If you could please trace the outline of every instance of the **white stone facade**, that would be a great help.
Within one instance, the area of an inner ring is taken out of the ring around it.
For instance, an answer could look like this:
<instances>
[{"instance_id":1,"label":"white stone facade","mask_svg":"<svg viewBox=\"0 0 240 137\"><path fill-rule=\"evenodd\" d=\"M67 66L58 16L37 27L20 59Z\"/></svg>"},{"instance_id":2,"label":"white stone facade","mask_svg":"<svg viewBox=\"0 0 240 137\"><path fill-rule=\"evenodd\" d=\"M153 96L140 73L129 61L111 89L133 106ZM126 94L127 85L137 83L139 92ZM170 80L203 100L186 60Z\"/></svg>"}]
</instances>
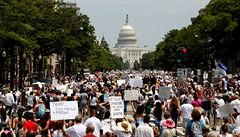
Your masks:
<instances>
[{"instance_id":1,"label":"white stone facade","mask_svg":"<svg viewBox=\"0 0 240 137\"><path fill-rule=\"evenodd\" d=\"M119 36L117 43L114 48L110 48L112 54L117 56L122 57L124 62L128 61L130 65L130 68L133 68L134 64L135 60L136 61L140 62L140 58L141 59L143 54L154 51L154 49L149 48L145 46L146 47L141 48L137 43L137 40L136 35L134 29L131 25L129 25L128 21L128 17L127 15L126 22L123 27L122 27L120 31Z\"/></svg>"}]
</instances>

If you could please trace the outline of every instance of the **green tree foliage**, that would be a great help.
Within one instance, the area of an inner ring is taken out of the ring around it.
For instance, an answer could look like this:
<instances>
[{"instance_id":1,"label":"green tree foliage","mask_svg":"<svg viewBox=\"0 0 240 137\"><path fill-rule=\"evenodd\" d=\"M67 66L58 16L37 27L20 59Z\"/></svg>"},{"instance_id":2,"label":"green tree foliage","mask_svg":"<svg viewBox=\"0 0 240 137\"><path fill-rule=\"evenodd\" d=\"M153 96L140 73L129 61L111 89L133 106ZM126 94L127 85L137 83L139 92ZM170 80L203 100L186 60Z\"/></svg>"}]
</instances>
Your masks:
<instances>
[{"instance_id":1,"label":"green tree foliage","mask_svg":"<svg viewBox=\"0 0 240 137\"><path fill-rule=\"evenodd\" d=\"M73 59L77 62L82 62L83 67L90 67L93 69L123 69L124 64L120 58L111 55L107 44L99 46L95 36L95 31L89 20L88 16L81 13L77 15L75 8L71 8L61 7L61 1L60 3L53 0L0 0L0 48L5 48L8 54L11 59L12 68L13 68L17 57L16 52L17 46L20 55L26 53L28 58L33 59L35 63L38 55L49 56L55 53L61 55L63 51L66 52L67 58L66 56L67 68L72 66L71 59ZM20 56L20 62L23 60ZM14 68L12 72L14 75ZM71 71L71 68L67 69Z\"/></svg>"},{"instance_id":2,"label":"green tree foliage","mask_svg":"<svg viewBox=\"0 0 240 137\"><path fill-rule=\"evenodd\" d=\"M238 61L239 63L240 48L238 45L240 42L239 36L240 32L240 25L239 27L240 19L239 15L240 11L240 1L232 0L211 0L209 4L205 7L197 17L192 19L192 24L179 30L172 30L166 35L162 42L157 45L157 49L155 53L156 63L157 67L162 68L168 68L170 69L179 65L176 62L176 52L179 47L185 47L188 51L189 61L185 64L180 64L184 67L201 67L206 66L207 61L212 61L216 59L221 60L227 64L227 62Z\"/></svg>"},{"instance_id":3,"label":"green tree foliage","mask_svg":"<svg viewBox=\"0 0 240 137\"><path fill-rule=\"evenodd\" d=\"M142 59L141 57L140 64L142 69L147 69L154 70L152 69L156 68L155 58L156 54L155 56L156 53L154 52L151 52L143 54Z\"/></svg>"}]
</instances>

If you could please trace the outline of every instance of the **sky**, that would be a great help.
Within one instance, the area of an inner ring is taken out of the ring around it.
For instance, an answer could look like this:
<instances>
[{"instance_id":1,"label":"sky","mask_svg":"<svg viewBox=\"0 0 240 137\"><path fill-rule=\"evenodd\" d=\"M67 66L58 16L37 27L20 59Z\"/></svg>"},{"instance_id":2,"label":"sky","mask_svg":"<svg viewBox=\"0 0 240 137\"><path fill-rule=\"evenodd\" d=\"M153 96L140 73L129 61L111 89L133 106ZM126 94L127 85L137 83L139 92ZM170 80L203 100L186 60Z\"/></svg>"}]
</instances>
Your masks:
<instances>
[{"instance_id":1,"label":"sky","mask_svg":"<svg viewBox=\"0 0 240 137\"><path fill-rule=\"evenodd\" d=\"M65 1L76 2L78 7L80 7L80 12L87 15L90 19L91 24L94 26L96 35L101 39L103 35L110 46L110 47L114 47L117 42L117 40L121 27L124 25L126 16L128 13L129 20L129 24L133 26L138 40L138 44L141 48L145 45L154 49L156 45L163 40L165 34L167 34L170 30L175 29L181 29L182 27L186 27L191 24L191 18L197 16L200 9L205 7L208 4L209 0L67 0Z\"/></svg>"}]
</instances>

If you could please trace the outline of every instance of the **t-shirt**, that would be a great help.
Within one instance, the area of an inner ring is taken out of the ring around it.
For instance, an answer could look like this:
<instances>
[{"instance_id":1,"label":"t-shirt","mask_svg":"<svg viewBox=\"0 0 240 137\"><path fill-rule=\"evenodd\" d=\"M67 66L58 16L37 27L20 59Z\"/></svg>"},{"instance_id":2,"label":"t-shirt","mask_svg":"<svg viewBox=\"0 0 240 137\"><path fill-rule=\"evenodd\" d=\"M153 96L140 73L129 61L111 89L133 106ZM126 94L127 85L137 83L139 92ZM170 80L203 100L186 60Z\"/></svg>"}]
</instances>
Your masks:
<instances>
[{"instance_id":1,"label":"t-shirt","mask_svg":"<svg viewBox=\"0 0 240 137\"><path fill-rule=\"evenodd\" d=\"M203 130L205 127L205 126L202 120L196 121L191 120L191 121L188 122L186 129L186 134L190 135L188 136L191 137L203 137Z\"/></svg>"},{"instance_id":2,"label":"t-shirt","mask_svg":"<svg viewBox=\"0 0 240 137\"><path fill-rule=\"evenodd\" d=\"M97 137L91 133L88 134L83 137Z\"/></svg>"},{"instance_id":3,"label":"t-shirt","mask_svg":"<svg viewBox=\"0 0 240 137\"><path fill-rule=\"evenodd\" d=\"M36 123L31 121L32 120L30 120L26 122L23 127L25 131L27 128L28 132L36 133L38 129L37 124Z\"/></svg>"},{"instance_id":4,"label":"t-shirt","mask_svg":"<svg viewBox=\"0 0 240 137\"><path fill-rule=\"evenodd\" d=\"M91 117L87 119L84 124L86 126L89 124L93 124L94 128L94 133L93 133L96 137L100 137L100 130L102 125L101 124L100 120L98 118L94 117Z\"/></svg>"},{"instance_id":5,"label":"t-shirt","mask_svg":"<svg viewBox=\"0 0 240 137\"><path fill-rule=\"evenodd\" d=\"M86 133L86 126L82 124L76 124L66 129L66 134L70 136L71 137L79 137L80 136L81 137L85 135Z\"/></svg>"},{"instance_id":6,"label":"t-shirt","mask_svg":"<svg viewBox=\"0 0 240 137\"><path fill-rule=\"evenodd\" d=\"M193 106L190 104L185 104L181 105L181 107L181 109L180 107L183 118L191 119L191 113L193 109Z\"/></svg>"}]
</instances>

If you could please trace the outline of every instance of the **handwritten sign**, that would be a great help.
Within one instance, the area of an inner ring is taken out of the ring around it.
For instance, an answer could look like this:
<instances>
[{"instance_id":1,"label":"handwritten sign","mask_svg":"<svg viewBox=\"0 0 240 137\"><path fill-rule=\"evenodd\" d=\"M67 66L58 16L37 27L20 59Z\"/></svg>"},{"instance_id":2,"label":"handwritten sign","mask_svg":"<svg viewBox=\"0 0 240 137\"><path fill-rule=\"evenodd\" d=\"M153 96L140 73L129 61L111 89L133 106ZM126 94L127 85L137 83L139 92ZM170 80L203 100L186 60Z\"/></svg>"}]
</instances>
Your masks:
<instances>
[{"instance_id":1,"label":"handwritten sign","mask_svg":"<svg viewBox=\"0 0 240 137\"><path fill-rule=\"evenodd\" d=\"M111 96L113 97L109 97L109 100L111 112L112 118L123 118L124 116L124 106L123 101L121 97L122 96Z\"/></svg>"},{"instance_id":2,"label":"handwritten sign","mask_svg":"<svg viewBox=\"0 0 240 137\"><path fill-rule=\"evenodd\" d=\"M165 98L170 98L171 92L171 88L169 87L165 87L161 86L160 89L159 93L160 97Z\"/></svg>"},{"instance_id":3,"label":"handwritten sign","mask_svg":"<svg viewBox=\"0 0 240 137\"><path fill-rule=\"evenodd\" d=\"M139 88L143 87L143 80L141 79L130 79L129 81L129 85L133 88L139 87Z\"/></svg>"},{"instance_id":4,"label":"handwritten sign","mask_svg":"<svg viewBox=\"0 0 240 137\"><path fill-rule=\"evenodd\" d=\"M117 80L118 87L119 86L121 86L127 82L124 80Z\"/></svg>"},{"instance_id":5,"label":"handwritten sign","mask_svg":"<svg viewBox=\"0 0 240 137\"><path fill-rule=\"evenodd\" d=\"M62 101L58 102L50 102L50 110L51 120L64 120L75 119L76 115L78 115L78 105L77 101Z\"/></svg>"},{"instance_id":6,"label":"handwritten sign","mask_svg":"<svg viewBox=\"0 0 240 137\"><path fill-rule=\"evenodd\" d=\"M234 112L234 106L231 104L226 104L220 107L216 110L220 117L221 118L225 117L223 116L228 116L233 114Z\"/></svg>"},{"instance_id":7,"label":"handwritten sign","mask_svg":"<svg viewBox=\"0 0 240 137\"><path fill-rule=\"evenodd\" d=\"M138 100L139 95L139 91L137 90L125 90L124 93L124 100L128 101L137 100Z\"/></svg>"}]
</instances>

